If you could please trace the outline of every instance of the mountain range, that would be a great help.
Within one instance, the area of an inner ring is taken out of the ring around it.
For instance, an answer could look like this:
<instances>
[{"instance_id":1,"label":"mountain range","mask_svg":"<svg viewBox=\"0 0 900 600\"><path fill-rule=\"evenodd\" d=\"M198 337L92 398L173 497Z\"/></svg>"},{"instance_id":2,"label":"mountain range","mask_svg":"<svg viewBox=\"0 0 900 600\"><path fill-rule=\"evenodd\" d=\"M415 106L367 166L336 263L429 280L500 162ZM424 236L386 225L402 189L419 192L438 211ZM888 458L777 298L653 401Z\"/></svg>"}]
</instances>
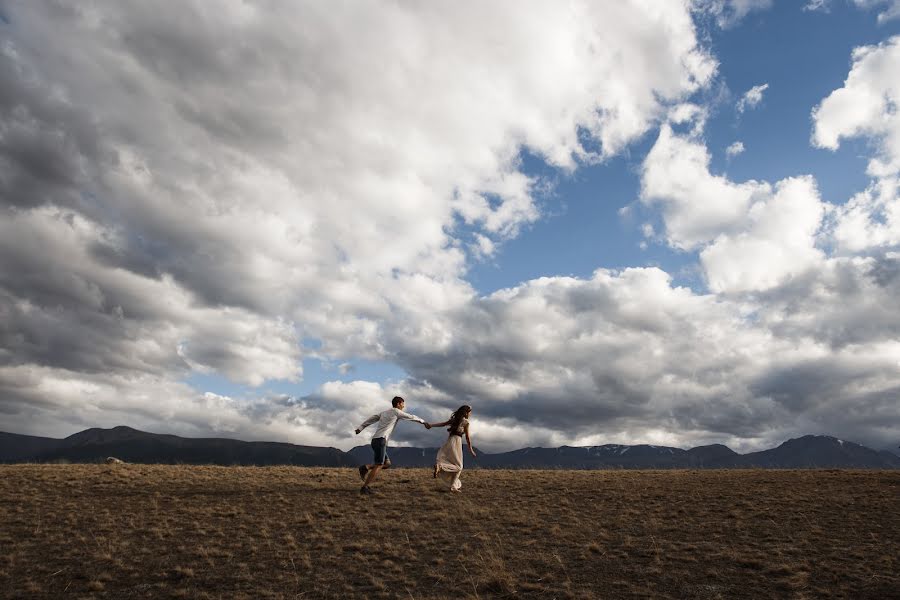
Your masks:
<instances>
[{"instance_id":1,"label":"mountain range","mask_svg":"<svg viewBox=\"0 0 900 600\"><path fill-rule=\"evenodd\" d=\"M100 462L111 456L132 463L247 465L289 465L335 467L351 467L371 460L371 451L368 446L358 446L346 453L338 449L269 442L249 442L220 438L186 438L173 435L148 433L124 426L109 429L93 428L59 439L0 432L0 462ZM900 469L900 457L888 451L877 451L859 444L824 435L807 435L784 442L776 448L740 455L724 445L708 445L688 449L651 445L607 445L583 447L529 448L494 454L478 452L478 458L466 457L466 468L599 469L757 468L827 468ZM430 467L438 448L390 447L389 452L395 467Z\"/></svg>"},{"instance_id":2,"label":"mountain range","mask_svg":"<svg viewBox=\"0 0 900 600\"><path fill-rule=\"evenodd\" d=\"M271 442L249 442L220 438L186 438L173 435L148 433L124 426L109 429L91 428L62 439L47 438L0 432L0 462L77 462L81 463L100 462L111 456L133 463L248 465L278 465L327 466L332 467L353 466L346 453L336 449Z\"/></svg>"},{"instance_id":3,"label":"mountain range","mask_svg":"<svg viewBox=\"0 0 900 600\"><path fill-rule=\"evenodd\" d=\"M686 450L672 447L649 445L608 445L584 447L528 448L497 454L480 453L476 459L465 456L466 467L500 468L573 469L767 468L869 468L892 469L900 468L900 457L887 451L877 451L855 443L821 435L808 435L787 441L775 448L741 455L723 445L700 446ZM437 449L407 448L391 448L388 452L396 465L425 467L432 465ZM349 453L358 463L367 460L372 452L366 445L352 449Z\"/></svg>"}]
</instances>

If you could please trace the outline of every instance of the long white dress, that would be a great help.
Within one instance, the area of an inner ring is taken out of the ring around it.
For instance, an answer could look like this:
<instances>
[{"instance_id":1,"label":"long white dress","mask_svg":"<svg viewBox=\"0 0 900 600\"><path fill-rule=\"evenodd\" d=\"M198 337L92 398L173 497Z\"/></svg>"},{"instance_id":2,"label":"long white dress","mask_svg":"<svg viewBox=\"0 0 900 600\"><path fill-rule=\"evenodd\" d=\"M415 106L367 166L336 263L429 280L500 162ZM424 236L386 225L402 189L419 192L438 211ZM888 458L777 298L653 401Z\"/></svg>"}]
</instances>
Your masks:
<instances>
[{"instance_id":1,"label":"long white dress","mask_svg":"<svg viewBox=\"0 0 900 600\"><path fill-rule=\"evenodd\" d=\"M459 491L461 487L460 475L463 469L463 440L462 435L456 435L451 433L446 441L437 453L436 462L439 477L450 485L451 491ZM468 419L463 419L458 428L459 433L464 434L465 428L468 424Z\"/></svg>"}]
</instances>

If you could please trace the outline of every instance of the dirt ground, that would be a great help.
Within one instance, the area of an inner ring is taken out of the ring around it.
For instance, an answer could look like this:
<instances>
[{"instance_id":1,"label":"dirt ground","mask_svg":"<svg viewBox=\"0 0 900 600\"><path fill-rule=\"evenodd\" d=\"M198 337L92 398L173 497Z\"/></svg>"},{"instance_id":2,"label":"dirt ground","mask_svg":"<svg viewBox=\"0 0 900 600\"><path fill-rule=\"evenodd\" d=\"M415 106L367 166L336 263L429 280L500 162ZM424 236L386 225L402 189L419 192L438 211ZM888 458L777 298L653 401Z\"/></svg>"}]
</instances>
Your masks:
<instances>
[{"instance_id":1,"label":"dirt ground","mask_svg":"<svg viewBox=\"0 0 900 600\"><path fill-rule=\"evenodd\" d=\"M7 598L545 598L836 598L886 600L900 597L900 471L784 471L762 470L704 471L465 471L462 494L449 494L422 469L391 469L376 484L378 496L360 497L358 474L350 469L105 465L0 465L0 596Z\"/></svg>"}]
</instances>

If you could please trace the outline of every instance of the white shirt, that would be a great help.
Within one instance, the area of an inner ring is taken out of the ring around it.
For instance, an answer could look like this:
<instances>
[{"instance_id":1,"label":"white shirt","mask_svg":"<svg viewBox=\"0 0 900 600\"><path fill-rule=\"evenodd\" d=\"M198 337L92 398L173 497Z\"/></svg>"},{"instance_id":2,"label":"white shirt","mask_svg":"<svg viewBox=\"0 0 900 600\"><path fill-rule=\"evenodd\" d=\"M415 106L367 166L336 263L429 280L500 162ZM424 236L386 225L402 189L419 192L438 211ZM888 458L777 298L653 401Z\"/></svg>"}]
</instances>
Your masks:
<instances>
[{"instance_id":1,"label":"white shirt","mask_svg":"<svg viewBox=\"0 0 900 600\"><path fill-rule=\"evenodd\" d=\"M392 408L370 417L363 422L357 429L363 430L370 425L377 422L377 428L373 435L373 438L383 437L388 440L396 425L399 419L410 420L424 424L426 422L417 416L405 412L397 408Z\"/></svg>"}]
</instances>

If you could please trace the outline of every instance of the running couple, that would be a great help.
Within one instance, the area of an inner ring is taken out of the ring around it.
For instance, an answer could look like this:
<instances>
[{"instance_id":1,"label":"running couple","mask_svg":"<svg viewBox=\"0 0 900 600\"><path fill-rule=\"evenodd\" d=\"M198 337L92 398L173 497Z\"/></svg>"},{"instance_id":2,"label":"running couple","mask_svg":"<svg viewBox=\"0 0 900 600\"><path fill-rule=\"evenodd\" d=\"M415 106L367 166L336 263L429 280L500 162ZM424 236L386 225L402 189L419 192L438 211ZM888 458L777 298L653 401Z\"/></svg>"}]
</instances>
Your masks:
<instances>
[{"instance_id":1,"label":"running couple","mask_svg":"<svg viewBox=\"0 0 900 600\"><path fill-rule=\"evenodd\" d=\"M471 407L467 405L460 406L447 421L431 424L414 415L404 412L405 402L403 398L396 396L392 399L392 408L367 418L355 431L356 435L370 425L378 423L371 442L374 455L373 463L359 466L359 474L364 483L360 490L360 494L365 495L375 494L370 486L375 480L380 470L390 467L391 463L387 453L387 447L390 436L399 420L408 420L420 423L427 428L448 426L449 438L438 451L433 472L435 478L440 477L449 484L450 491L459 493L461 486L460 476L463 468L462 437L465 436L471 456L476 457L469 434L469 417L471 413Z\"/></svg>"}]
</instances>

